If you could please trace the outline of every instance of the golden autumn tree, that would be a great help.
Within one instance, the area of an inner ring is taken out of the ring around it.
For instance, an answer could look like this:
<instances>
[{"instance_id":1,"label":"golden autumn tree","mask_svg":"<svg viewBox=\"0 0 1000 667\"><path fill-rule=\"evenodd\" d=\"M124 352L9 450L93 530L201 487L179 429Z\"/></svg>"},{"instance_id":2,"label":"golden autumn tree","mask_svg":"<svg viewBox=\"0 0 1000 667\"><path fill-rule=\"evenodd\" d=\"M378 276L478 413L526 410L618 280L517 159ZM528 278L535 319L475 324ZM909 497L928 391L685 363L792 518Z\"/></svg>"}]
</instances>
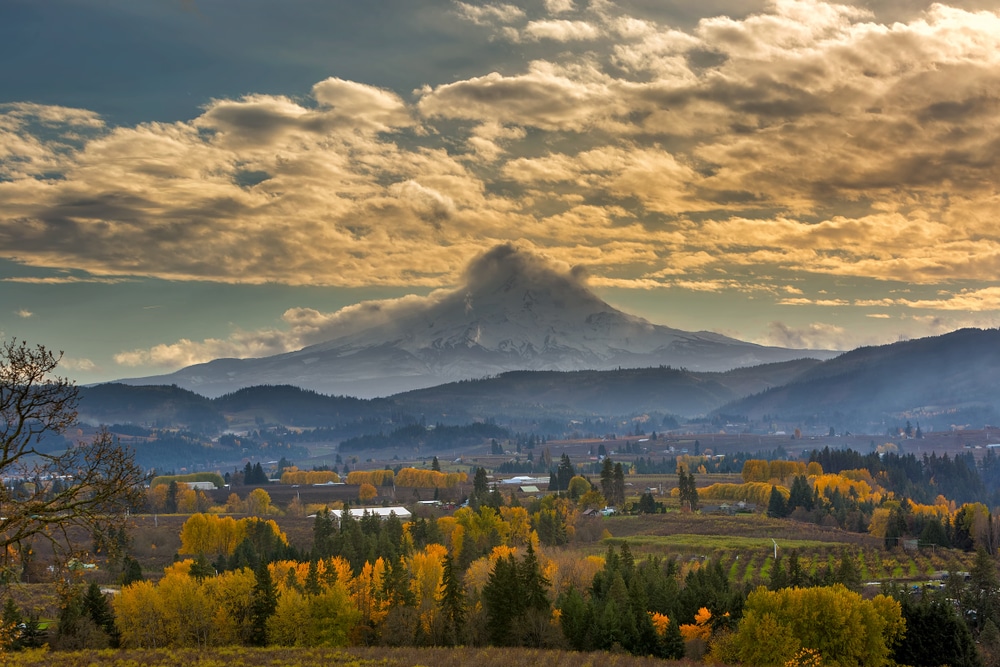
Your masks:
<instances>
[{"instance_id":1,"label":"golden autumn tree","mask_svg":"<svg viewBox=\"0 0 1000 667\"><path fill-rule=\"evenodd\" d=\"M168 645L165 616L156 585L151 582L142 580L125 587L114 599L113 604L116 626L120 634L122 648L160 648Z\"/></svg>"},{"instance_id":2,"label":"golden autumn tree","mask_svg":"<svg viewBox=\"0 0 1000 667\"><path fill-rule=\"evenodd\" d=\"M800 648L812 649L820 655L824 664L839 666L869 665L875 667L890 664L891 647L906 630L899 602L881 594L868 601L839 584L830 587L787 588L772 592L760 587L747 598L743 617L735 633L716 650L716 658L756 665L780 665L794 658Z\"/></svg>"},{"instance_id":3,"label":"golden autumn tree","mask_svg":"<svg viewBox=\"0 0 1000 667\"><path fill-rule=\"evenodd\" d=\"M269 513L271 505L271 497L263 488L255 488L248 494L246 502L248 514L255 516L263 516Z\"/></svg>"},{"instance_id":4,"label":"golden autumn tree","mask_svg":"<svg viewBox=\"0 0 1000 667\"><path fill-rule=\"evenodd\" d=\"M362 503L368 503L377 497L378 493L376 487L371 484L366 482L361 485L359 491L359 498Z\"/></svg>"}]
</instances>

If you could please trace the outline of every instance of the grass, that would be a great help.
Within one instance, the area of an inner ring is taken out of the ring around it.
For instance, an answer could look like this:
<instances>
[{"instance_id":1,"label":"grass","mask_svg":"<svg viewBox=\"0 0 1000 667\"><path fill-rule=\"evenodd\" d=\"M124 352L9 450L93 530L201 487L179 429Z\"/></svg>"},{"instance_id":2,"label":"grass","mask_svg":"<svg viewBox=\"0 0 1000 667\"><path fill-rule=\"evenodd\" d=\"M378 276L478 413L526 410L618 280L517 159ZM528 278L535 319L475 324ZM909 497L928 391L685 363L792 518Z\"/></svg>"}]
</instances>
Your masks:
<instances>
[{"instance_id":1,"label":"grass","mask_svg":"<svg viewBox=\"0 0 1000 667\"><path fill-rule=\"evenodd\" d=\"M649 667L668 664L689 667L699 664L688 661L667 661L615 653L580 653L556 650L509 648L383 648L379 647L334 649L308 648L261 648L223 647L201 649L95 650L64 652L38 650L4 655L3 665L13 667L132 667L139 665L154 667L171 667L182 664L188 667L228 667L234 664L252 667L414 667L433 664L437 667L461 667L472 663L480 667L515 667L541 664L557 667Z\"/></svg>"}]
</instances>

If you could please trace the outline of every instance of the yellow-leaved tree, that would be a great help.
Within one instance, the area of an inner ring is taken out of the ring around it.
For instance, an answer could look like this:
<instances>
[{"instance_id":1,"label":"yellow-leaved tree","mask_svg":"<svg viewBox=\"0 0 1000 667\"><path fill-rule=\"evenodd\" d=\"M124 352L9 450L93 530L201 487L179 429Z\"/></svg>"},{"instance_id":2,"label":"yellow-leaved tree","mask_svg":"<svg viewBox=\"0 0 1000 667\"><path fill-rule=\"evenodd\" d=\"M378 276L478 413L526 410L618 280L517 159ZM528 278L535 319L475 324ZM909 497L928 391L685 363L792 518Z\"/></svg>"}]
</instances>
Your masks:
<instances>
[{"instance_id":1,"label":"yellow-leaved tree","mask_svg":"<svg viewBox=\"0 0 1000 667\"><path fill-rule=\"evenodd\" d=\"M715 642L712 649L712 659L729 664L736 663L765 666L782 665L794 658L801 649L810 649L821 657L823 664L844 667L859 665L877 667L890 664L891 646L906 632L899 602L881 594L869 600L839 584L831 587L787 588L776 591L759 588L748 596L744 609L744 614L735 633Z\"/></svg>"}]
</instances>

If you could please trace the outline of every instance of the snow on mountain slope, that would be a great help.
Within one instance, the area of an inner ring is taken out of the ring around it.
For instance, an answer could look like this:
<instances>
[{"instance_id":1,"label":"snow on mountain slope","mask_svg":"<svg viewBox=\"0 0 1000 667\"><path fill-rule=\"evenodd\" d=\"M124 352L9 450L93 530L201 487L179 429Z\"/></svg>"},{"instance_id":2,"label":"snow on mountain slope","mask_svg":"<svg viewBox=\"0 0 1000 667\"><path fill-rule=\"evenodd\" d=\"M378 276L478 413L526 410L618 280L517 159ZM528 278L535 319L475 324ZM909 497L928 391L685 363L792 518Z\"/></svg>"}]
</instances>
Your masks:
<instances>
[{"instance_id":1,"label":"snow on mountain slope","mask_svg":"<svg viewBox=\"0 0 1000 667\"><path fill-rule=\"evenodd\" d=\"M259 359L223 359L186 368L169 375L122 381L134 384L172 383L212 397L246 386L265 384L290 384L322 392L369 397L513 370L572 370L669 365L698 370L719 370L804 357L829 358L833 353L764 347L708 332L690 333L655 324L617 310L592 293L578 274L558 272L542 258L504 243L474 260L466 271L466 286L451 292L437 292L416 305L377 312L380 304L367 304L366 327L352 327L322 343L293 352Z\"/></svg>"}]
</instances>

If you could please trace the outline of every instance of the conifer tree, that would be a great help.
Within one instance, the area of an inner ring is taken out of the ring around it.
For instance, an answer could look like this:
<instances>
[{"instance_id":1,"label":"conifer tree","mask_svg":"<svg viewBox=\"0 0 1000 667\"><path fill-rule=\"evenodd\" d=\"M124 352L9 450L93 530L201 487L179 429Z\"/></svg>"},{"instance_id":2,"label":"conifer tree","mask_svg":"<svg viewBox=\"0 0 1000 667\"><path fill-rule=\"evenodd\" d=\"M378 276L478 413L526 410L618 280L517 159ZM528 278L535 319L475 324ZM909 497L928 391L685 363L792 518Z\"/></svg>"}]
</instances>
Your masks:
<instances>
[{"instance_id":1,"label":"conifer tree","mask_svg":"<svg viewBox=\"0 0 1000 667\"><path fill-rule=\"evenodd\" d=\"M772 485L770 495L767 512L767 516L774 518L784 518L787 514L787 506L784 496L777 489L775 485Z\"/></svg>"},{"instance_id":2,"label":"conifer tree","mask_svg":"<svg viewBox=\"0 0 1000 667\"><path fill-rule=\"evenodd\" d=\"M261 562L254 572L256 580L252 594L250 615L251 619L251 629L249 639L249 643L254 646L264 646L268 645L267 622L277 608L277 592L272 580L266 563Z\"/></svg>"},{"instance_id":3,"label":"conifer tree","mask_svg":"<svg viewBox=\"0 0 1000 667\"><path fill-rule=\"evenodd\" d=\"M685 645L683 637L681 633L679 624L676 618L671 618L665 635L662 641L663 647L661 654L662 658L673 660L679 660L685 657Z\"/></svg>"},{"instance_id":4,"label":"conifer tree","mask_svg":"<svg viewBox=\"0 0 1000 667\"><path fill-rule=\"evenodd\" d=\"M466 611L464 595L455 569L453 560L450 554L446 553L443 560L442 587L441 596L439 604L446 623L446 640L449 645L461 644L460 639L465 620Z\"/></svg>"},{"instance_id":5,"label":"conifer tree","mask_svg":"<svg viewBox=\"0 0 1000 667\"><path fill-rule=\"evenodd\" d=\"M509 646L515 644L517 638L513 636L512 627L514 620L520 616L524 609L519 582L518 567L512 555L497 560L482 592L483 603L486 613L486 631L491 643L498 646Z\"/></svg>"}]
</instances>

